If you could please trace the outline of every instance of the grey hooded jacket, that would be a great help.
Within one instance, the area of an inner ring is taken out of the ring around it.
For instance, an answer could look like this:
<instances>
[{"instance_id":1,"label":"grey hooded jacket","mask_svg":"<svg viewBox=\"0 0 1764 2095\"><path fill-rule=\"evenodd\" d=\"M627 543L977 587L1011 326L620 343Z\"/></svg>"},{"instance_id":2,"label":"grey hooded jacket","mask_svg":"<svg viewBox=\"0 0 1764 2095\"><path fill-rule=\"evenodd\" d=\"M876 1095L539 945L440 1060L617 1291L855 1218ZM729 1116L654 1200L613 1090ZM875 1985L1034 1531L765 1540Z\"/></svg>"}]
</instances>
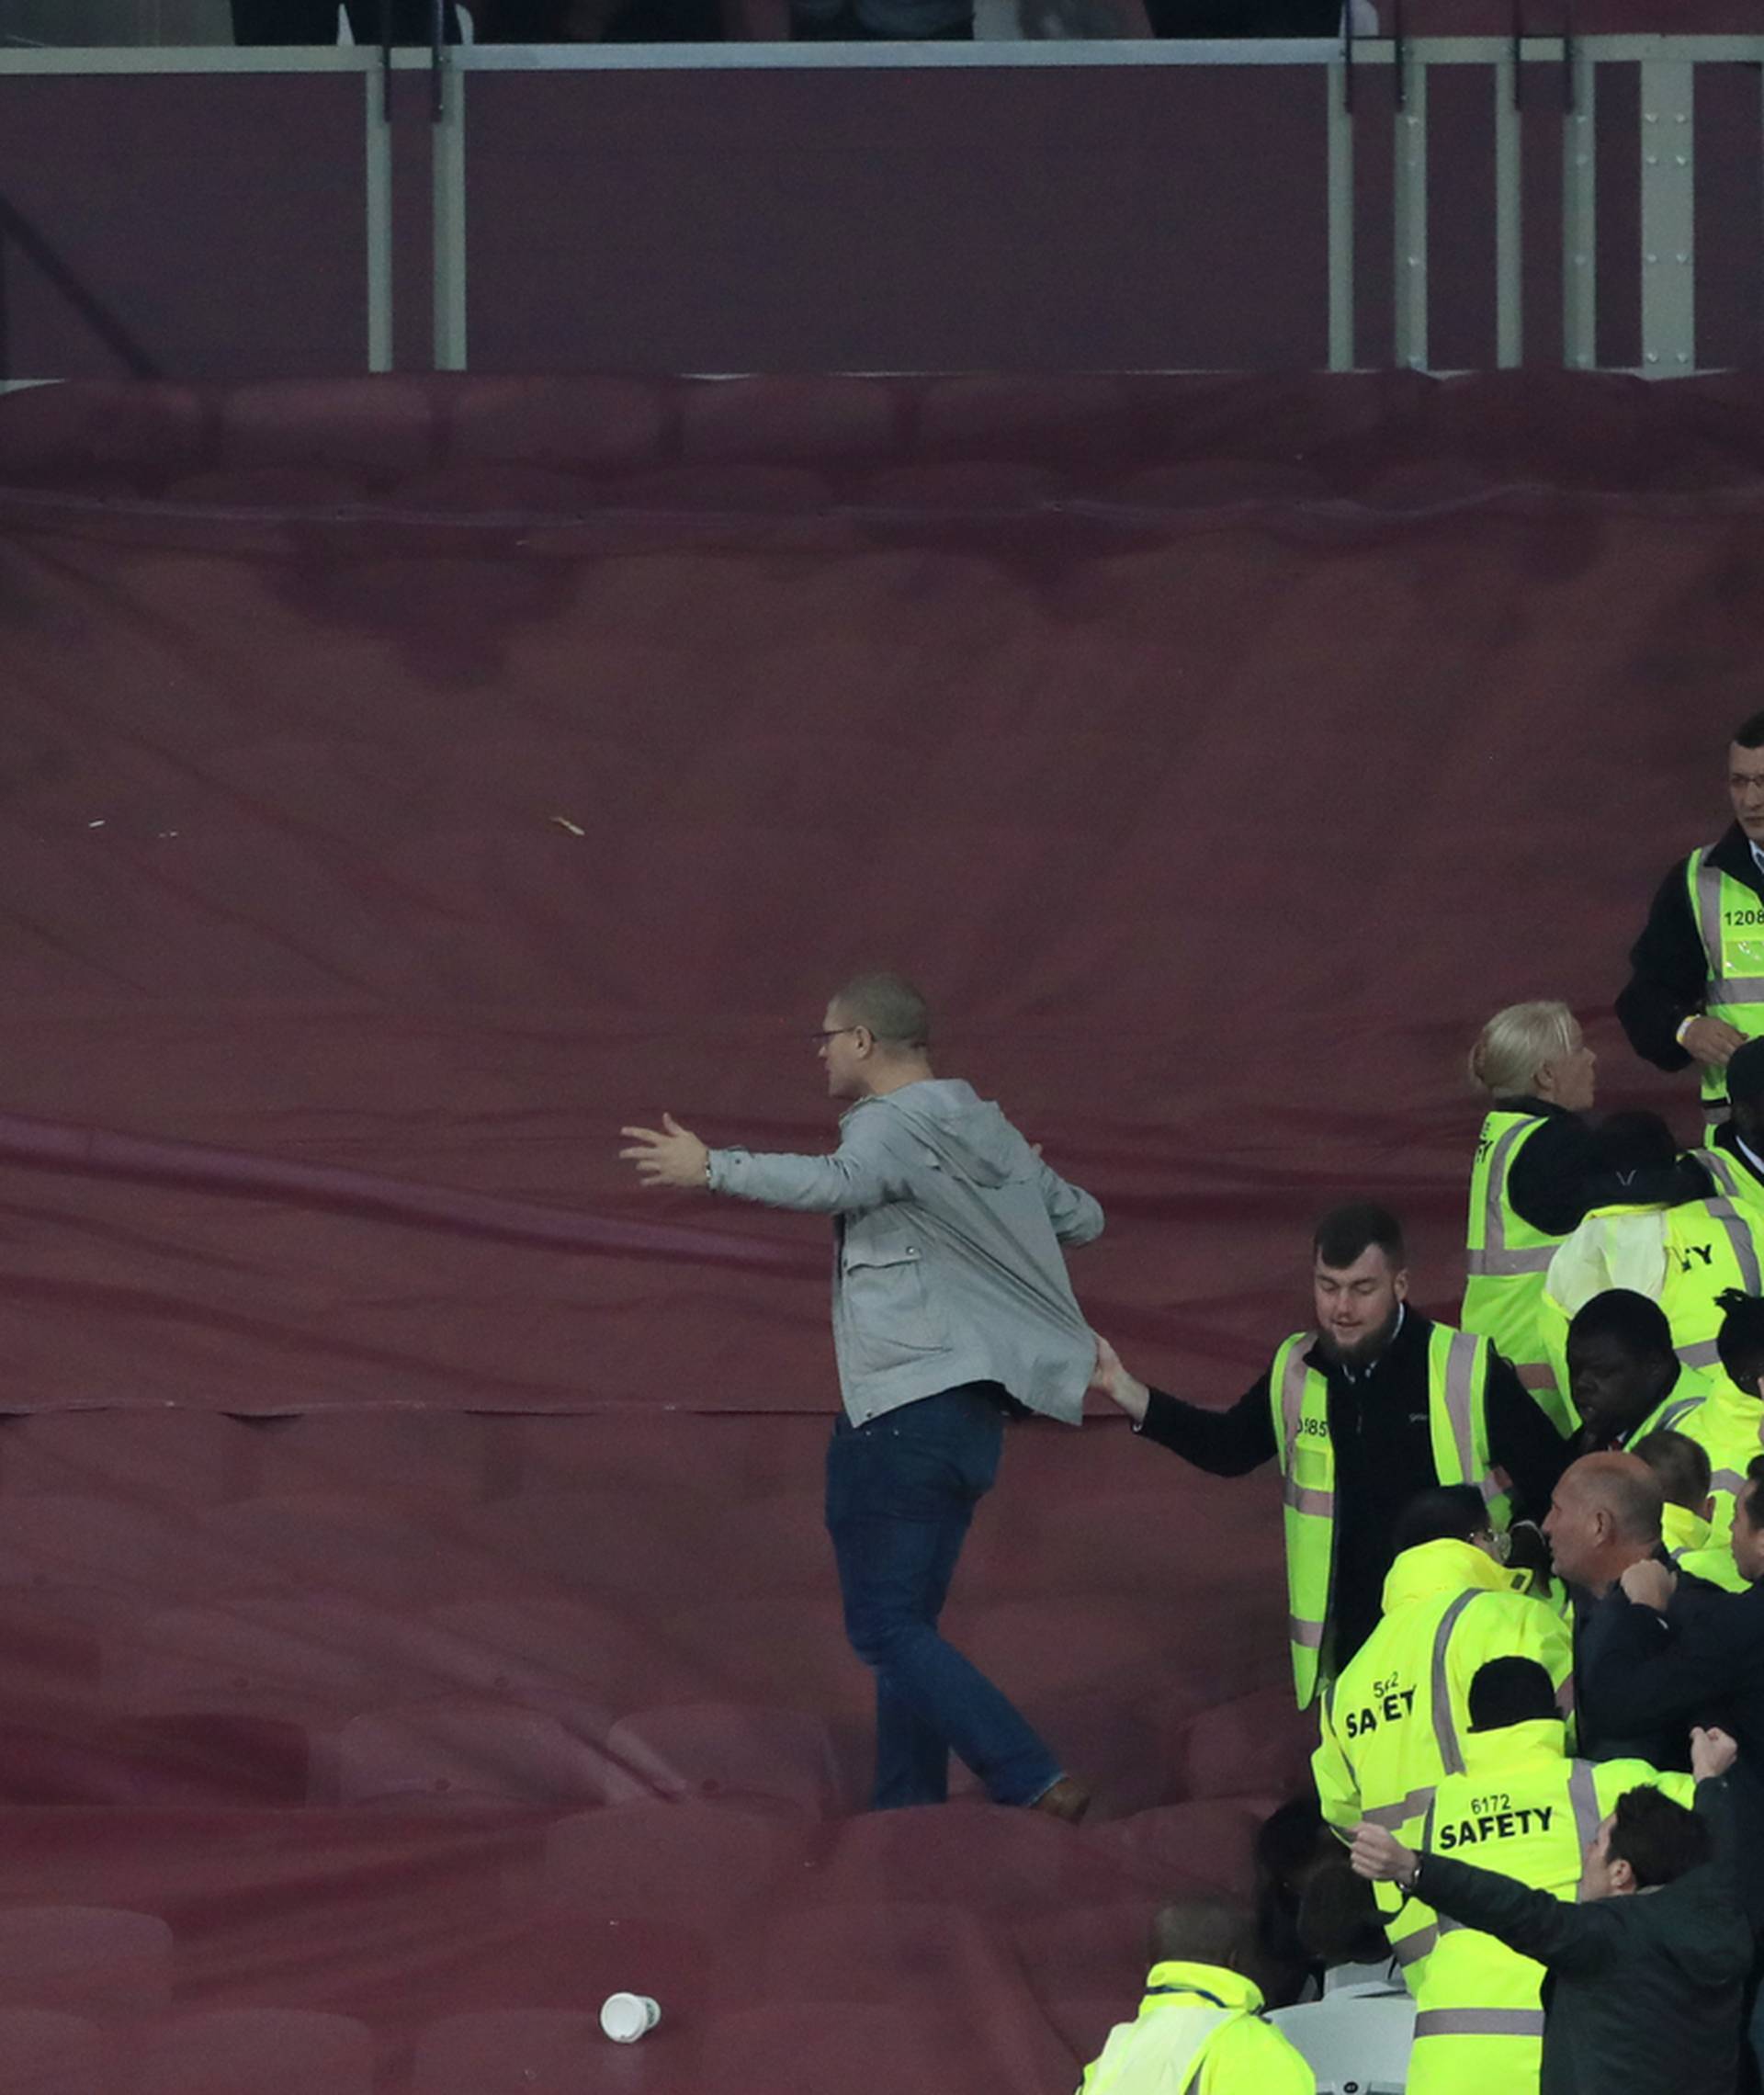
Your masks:
<instances>
[{"instance_id":1,"label":"grey hooded jacket","mask_svg":"<svg viewBox=\"0 0 1764 2095\"><path fill-rule=\"evenodd\" d=\"M854 1424L966 1382L996 1381L1028 1408L1076 1424L1094 1358L1094 1342L1073 1296L1060 1247L1088 1243L1101 1234L1104 1217L1096 1201L1046 1167L995 1104L981 1100L965 1081L927 1079L854 1104L842 1118L840 1146L832 1155L756 1154L736 1148L710 1151L711 1190L774 1206L836 1217L831 1319L842 1398Z\"/></svg>"}]
</instances>

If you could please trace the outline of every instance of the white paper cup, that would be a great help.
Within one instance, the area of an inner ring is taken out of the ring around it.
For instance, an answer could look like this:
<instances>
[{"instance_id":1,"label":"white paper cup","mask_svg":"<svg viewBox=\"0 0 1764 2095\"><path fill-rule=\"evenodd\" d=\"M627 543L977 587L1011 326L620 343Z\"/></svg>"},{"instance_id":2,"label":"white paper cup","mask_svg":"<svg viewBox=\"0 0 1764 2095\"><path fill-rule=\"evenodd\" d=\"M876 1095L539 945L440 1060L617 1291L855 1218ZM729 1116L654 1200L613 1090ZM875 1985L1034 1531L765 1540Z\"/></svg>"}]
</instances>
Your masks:
<instances>
[{"instance_id":1,"label":"white paper cup","mask_svg":"<svg viewBox=\"0 0 1764 2095\"><path fill-rule=\"evenodd\" d=\"M608 1997L601 2009L600 2021L604 2033L614 2042L624 2044L635 2043L656 2026L660 2017L659 2004L653 1998L618 1991Z\"/></svg>"}]
</instances>

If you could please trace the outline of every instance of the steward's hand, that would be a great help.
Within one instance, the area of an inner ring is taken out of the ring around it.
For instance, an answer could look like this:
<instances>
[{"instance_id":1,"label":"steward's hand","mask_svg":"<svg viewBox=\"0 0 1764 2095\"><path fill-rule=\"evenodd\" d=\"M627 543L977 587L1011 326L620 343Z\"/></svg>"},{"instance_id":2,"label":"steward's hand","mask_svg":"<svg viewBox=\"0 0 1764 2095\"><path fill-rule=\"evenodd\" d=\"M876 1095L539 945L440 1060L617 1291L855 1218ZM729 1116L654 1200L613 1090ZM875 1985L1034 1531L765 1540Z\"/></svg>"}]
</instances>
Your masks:
<instances>
[{"instance_id":1,"label":"steward's hand","mask_svg":"<svg viewBox=\"0 0 1764 2095\"><path fill-rule=\"evenodd\" d=\"M1098 1336L1096 1342L1097 1354L1089 1387L1105 1396L1136 1421L1142 1421L1146 1416L1149 1393L1147 1386L1128 1373L1110 1342Z\"/></svg>"},{"instance_id":2,"label":"steward's hand","mask_svg":"<svg viewBox=\"0 0 1764 2095\"><path fill-rule=\"evenodd\" d=\"M1747 1037L1729 1023L1702 1015L1695 1019L1685 1029L1682 1045L1694 1060L1702 1066L1724 1068Z\"/></svg>"}]
</instances>

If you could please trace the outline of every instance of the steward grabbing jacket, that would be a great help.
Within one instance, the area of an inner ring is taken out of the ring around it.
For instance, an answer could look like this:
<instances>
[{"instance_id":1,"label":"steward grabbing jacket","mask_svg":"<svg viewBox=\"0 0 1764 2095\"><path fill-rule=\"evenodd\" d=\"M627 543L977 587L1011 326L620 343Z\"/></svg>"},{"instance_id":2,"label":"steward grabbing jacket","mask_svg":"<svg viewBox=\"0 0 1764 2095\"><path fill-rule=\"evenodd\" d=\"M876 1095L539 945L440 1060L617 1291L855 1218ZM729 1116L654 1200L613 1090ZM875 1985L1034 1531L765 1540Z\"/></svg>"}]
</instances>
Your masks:
<instances>
[{"instance_id":1,"label":"steward grabbing jacket","mask_svg":"<svg viewBox=\"0 0 1764 2095\"><path fill-rule=\"evenodd\" d=\"M1585 1849L1623 1793L1650 1784L1688 1806L1695 1788L1686 1774L1661 1774L1645 1761L1593 1762L1569 1758L1561 1720L1536 1719L1463 1738L1464 1770L1440 1782L1428 1812L1397 1830L1406 1845L1476 1864L1565 1900L1575 1898ZM1543 1966L1485 1932L1439 1919L1418 1897L1405 1907L1418 2010L1407 2095L1526 2095L1538 2085L1544 2028Z\"/></svg>"},{"instance_id":2,"label":"steward grabbing jacket","mask_svg":"<svg viewBox=\"0 0 1764 2095\"><path fill-rule=\"evenodd\" d=\"M1676 863L1656 892L1645 926L1630 953L1631 980L1616 1002L1616 1014L1636 1054L1663 1070L1682 1070L1691 1059L1675 1037L1685 1018L1700 1014L1724 1018L1750 1038L1764 1034L1764 882L1744 832L1736 821L1713 844ZM1724 1077L1718 1068L1702 1071L1702 1100L1712 1118L1725 1110Z\"/></svg>"},{"instance_id":3,"label":"steward grabbing jacket","mask_svg":"<svg viewBox=\"0 0 1764 2095\"><path fill-rule=\"evenodd\" d=\"M844 1409L854 1424L960 1384L994 1381L1027 1408L1077 1424L1095 1358L1095 1342L1073 1296L1061 1249L1089 1243L1102 1232L1102 1211L1091 1196L1057 1177L996 1106L959 1081L926 1079L854 1104L842 1117L840 1148L827 1157L711 1149L707 1178L711 1191L767 1205L836 1217L831 1315Z\"/></svg>"},{"instance_id":4,"label":"steward grabbing jacket","mask_svg":"<svg viewBox=\"0 0 1764 2095\"><path fill-rule=\"evenodd\" d=\"M1262 1996L1253 1982L1225 1967L1168 1960L1152 1966L1136 2021L1112 2029L1103 2051L1085 2071L1079 2095L1316 2095L1316 2080L1309 2066L1285 2037L1261 2019Z\"/></svg>"},{"instance_id":5,"label":"steward grabbing jacket","mask_svg":"<svg viewBox=\"0 0 1764 2095\"><path fill-rule=\"evenodd\" d=\"M1487 1933L1548 1968L1540 2090L1550 2095L1733 2095L1737 2069L1742 1988L1752 1957L1752 1934L1736 1899L1734 1839L1724 1780L1698 1784L1695 1809L1709 1818L1715 1840L1714 1859L1673 1883L1645 1892L1576 1904L1443 1853L1424 1853L1414 1891L1441 1915Z\"/></svg>"},{"instance_id":6,"label":"steward grabbing jacket","mask_svg":"<svg viewBox=\"0 0 1764 2095\"><path fill-rule=\"evenodd\" d=\"M1292 1457L1295 1436L1312 1445L1333 1467L1329 1522L1333 1553L1324 1566L1329 1604L1328 1624L1305 1621L1305 1608L1295 1606L1295 1671L1300 1706L1308 1706L1318 1686L1340 1672L1377 1625L1396 1521L1415 1494L1441 1483L1487 1481L1462 1460L1437 1365L1440 1344L1460 1341L1476 1355L1453 1353L1483 1376L1481 1411L1488 1463L1508 1483L1513 1518L1542 1520L1570 1451L1506 1360L1466 1334L1455 1333L1407 1306L1382 1356L1353 1376L1325 1353L1314 1333L1297 1334L1278 1349L1273 1365L1228 1410L1213 1410L1153 1389L1140 1433L1215 1475L1239 1476L1280 1456L1286 1479L1289 1587L1311 1580L1293 1546L1309 1544L1308 1485ZM1296 1381L1301 1402L1289 1407L1273 1387L1274 1365ZM1283 1435L1276 1421L1290 1415L1296 1433Z\"/></svg>"}]
</instances>

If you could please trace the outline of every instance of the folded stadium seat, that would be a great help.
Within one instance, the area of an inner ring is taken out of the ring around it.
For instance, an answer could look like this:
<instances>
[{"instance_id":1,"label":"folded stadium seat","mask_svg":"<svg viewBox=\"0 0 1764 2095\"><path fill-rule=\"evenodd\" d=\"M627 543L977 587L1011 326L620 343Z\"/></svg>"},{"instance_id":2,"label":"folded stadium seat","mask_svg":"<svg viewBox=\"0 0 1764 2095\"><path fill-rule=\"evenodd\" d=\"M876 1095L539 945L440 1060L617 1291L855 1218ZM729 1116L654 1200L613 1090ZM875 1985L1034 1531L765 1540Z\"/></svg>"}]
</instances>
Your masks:
<instances>
[{"instance_id":1,"label":"folded stadium seat","mask_svg":"<svg viewBox=\"0 0 1764 2095\"><path fill-rule=\"evenodd\" d=\"M756 1925L731 1933L720 1945L717 1961L717 1996L724 2001L845 2001L937 2007L954 1999L1002 1996L1023 1987L1008 1931L950 1902L797 1905L759 1919Z\"/></svg>"},{"instance_id":2,"label":"folded stadium seat","mask_svg":"<svg viewBox=\"0 0 1764 2095\"><path fill-rule=\"evenodd\" d=\"M333 1589L370 1602L423 1606L448 1598L508 1590L517 1582L513 1569L459 1527L471 1510L396 1501L370 1493L306 1492L261 1496L213 1510L206 1521L210 1532L252 1551L257 1565L256 1583Z\"/></svg>"},{"instance_id":3,"label":"folded stadium seat","mask_svg":"<svg viewBox=\"0 0 1764 2095\"><path fill-rule=\"evenodd\" d=\"M783 461L817 466L861 464L899 450L908 395L888 381L835 374L764 374L734 380L690 383L682 391L680 411L680 442L685 459L763 462Z\"/></svg>"},{"instance_id":4,"label":"folded stadium seat","mask_svg":"<svg viewBox=\"0 0 1764 2095\"><path fill-rule=\"evenodd\" d=\"M509 2010L450 2016L430 2025L418 2037L410 2095L684 2095L692 2086L697 2038L675 2026L660 1995L654 1994L663 2016L652 2034L633 2046L616 2045L604 2035L596 2011Z\"/></svg>"},{"instance_id":5,"label":"folded stadium seat","mask_svg":"<svg viewBox=\"0 0 1764 2095\"><path fill-rule=\"evenodd\" d=\"M1141 1997L1143 1977L1148 1965L1151 1921L1168 1897L1181 1896L1181 1884L1171 1884L1167 1892L1148 1890L1102 1904L1074 1905L1025 1917L1012 1928L1013 1948L1021 1968L1038 2000L1057 1997L1112 2002L1117 2010L1103 2024L1131 2013Z\"/></svg>"},{"instance_id":6,"label":"folded stadium seat","mask_svg":"<svg viewBox=\"0 0 1764 2095\"><path fill-rule=\"evenodd\" d=\"M494 1426L481 1415L459 1412L354 1410L239 1421L237 1429L254 1458L254 1493L272 1495L383 1489L395 1498L469 1502L488 1497L493 1458L490 1444Z\"/></svg>"},{"instance_id":7,"label":"folded stadium seat","mask_svg":"<svg viewBox=\"0 0 1764 2095\"><path fill-rule=\"evenodd\" d=\"M0 2009L0 2095L121 2095L125 2086L133 2094L133 2082L127 2071L119 2040L83 2018L47 2010Z\"/></svg>"},{"instance_id":8,"label":"folded stadium seat","mask_svg":"<svg viewBox=\"0 0 1764 2095\"><path fill-rule=\"evenodd\" d=\"M1197 1589L1215 1590L1244 1582L1240 1552L1227 1544L1234 1517L1240 1525L1244 1512L1241 1490L1222 1489L1217 1480L1184 1477L1179 1501L1169 1487L1173 1479L1142 1477L1136 1489L1069 1496L1046 1507L1036 1531L1038 1589L1056 1592L1086 1590L1183 1597L1183 1614L1192 1613Z\"/></svg>"},{"instance_id":9,"label":"folded stadium seat","mask_svg":"<svg viewBox=\"0 0 1764 2095\"><path fill-rule=\"evenodd\" d=\"M1081 1772L1093 1785L1095 1795L1086 1825L1091 1827L1164 1802L1170 1794L1164 1738L1141 1699L1080 1691L1055 1696L1025 1695L1015 1698L1028 1718L1067 1767Z\"/></svg>"},{"instance_id":10,"label":"folded stadium seat","mask_svg":"<svg viewBox=\"0 0 1764 2095\"><path fill-rule=\"evenodd\" d=\"M1081 1895L1083 1883L1096 1875L1080 1833L1038 1813L967 1802L866 1813L839 1826L824 1865L803 1882L801 1896L820 1901L850 1903L944 1900L982 1912L1021 1913ZM1103 1875L1113 1883L1113 1865L1103 1864Z\"/></svg>"},{"instance_id":11,"label":"folded stadium seat","mask_svg":"<svg viewBox=\"0 0 1764 2095\"><path fill-rule=\"evenodd\" d=\"M1157 1806L1083 1832L1083 1840L1100 1856L1154 1890L1180 1885L1246 1897L1253 1886L1253 1843L1256 1831L1280 1797L1258 1799L1216 1798Z\"/></svg>"},{"instance_id":12,"label":"folded stadium seat","mask_svg":"<svg viewBox=\"0 0 1764 2095\"><path fill-rule=\"evenodd\" d=\"M1013 460L953 460L887 465L866 475L850 497L858 509L900 510L915 517L925 510L952 512L1035 510L1057 499L1066 485L1063 476L1044 466Z\"/></svg>"},{"instance_id":13,"label":"folded stadium seat","mask_svg":"<svg viewBox=\"0 0 1764 2095\"><path fill-rule=\"evenodd\" d=\"M698 1414L689 1418L647 1407L623 1407L577 1414L514 1417L497 1421L514 1464L514 1476L506 1489L536 1493L563 1489L610 1490L628 1485L649 1492L662 1487L675 1489L686 1502L727 1500L735 1476L719 1451L707 1458L680 1459L703 1433L724 1422L717 1414Z\"/></svg>"},{"instance_id":14,"label":"folded stadium seat","mask_svg":"<svg viewBox=\"0 0 1764 2095\"><path fill-rule=\"evenodd\" d=\"M152 1409L41 1412L0 1420L0 1496L27 1492L113 1495L151 1503L216 1502L249 1490L248 1444L244 1429L235 1421L212 1411L159 1407Z\"/></svg>"},{"instance_id":15,"label":"folded stadium seat","mask_svg":"<svg viewBox=\"0 0 1764 2095\"><path fill-rule=\"evenodd\" d=\"M0 1591L0 1677L6 1680L7 1699L13 1710L40 1695L61 1697L96 1686L100 1675L102 1642L91 1625L68 1614L32 1592Z\"/></svg>"},{"instance_id":16,"label":"folded stadium seat","mask_svg":"<svg viewBox=\"0 0 1764 2095\"><path fill-rule=\"evenodd\" d=\"M1111 459L1125 465L1143 453L1142 426L1132 384L1125 379L1102 376L1010 374L942 377L926 382L921 390L912 451L917 458L1036 459L1071 464L1086 471L1105 470Z\"/></svg>"},{"instance_id":17,"label":"folded stadium seat","mask_svg":"<svg viewBox=\"0 0 1764 2095\"><path fill-rule=\"evenodd\" d=\"M802 1877L810 1845L811 1825L801 1814L755 1804L652 1799L573 1816L554 1825L547 1835L542 1882L548 1897L628 1917L675 1919L684 1914L714 1931L776 1888Z\"/></svg>"},{"instance_id":18,"label":"folded stadium seat","mask_svg":"<svg viewBox=\"0 0 1764 2095\"><path fill-rule=\"evenodd\" d=\"M946 1635L986 1674L1016 1701L1078 1693L1141 1693L1156 1683L1164 1650L1181 1610L1165 1592L1127 1595L1095 1591L1048 1595L1038 1599L989 1602L970 1609L962 1594L959 1569L953 1599L943 1624Z\"/></svg>"},{"instance_id":19,"label":"folded stadium seat","mask_svg":"<svg viewBox=\"0 0 1764 2095\"><path fill-rule=\"evenodd\" d=\"M823 1712L859 1715L874 1707L874 1676L852 1651L845 1636L836 1594L830 1590L817 1599L786 1594L710 1601L669 1616L663 1630L683 1651L696 1657L701 1667L699 1693L731 1692Z\"/></svg>"},{"instance_id":20,"label":"folded stadium seat","mask_svg":"<svg viewBox=\"0 0 1764 2095\"><path fill-rule=\"evenodd\" d=\"M634 1800L646 1795L709 1798L759 1798L794 1806L816 1818L832 1818L856 1807L828 1721L809 1712L755 1704L701 1702L649 1708L621 1719L606 1735L606 1753L617 1771L610 1780L610 1801Z\"/></svg>"},{"instance_id":21,"label":"folded stadium seat","mask_svg":"<svg viewBox=\"0 0 1764 2095\"><path fill-rule=\"evenodd\" d=\"M148 1913L69 1905L0 1908L0 2010L26 2007L84 2014L104 2021L158 2012L169 2004L173 1980L173 1937L164 1919Z\"/></svg>"},{"instance_id":22,"label":"folded stadium seat","mask_svg":"<svg viewBox=\"0 0 1764 2095\"><path fill-rule=\"evenodd\" d=\"M381 485L427 467L433 456L435 433L444 414L442 395L421 380L366 376L357 379L290 380L232 385L220 391L220 467L302 464L364 469Z\"/></svg>"},{"instance_id":23,"label":"folded stadium seat","mask_svg":"<svg viewBox=\"0 0 1764 2095\"><path fill-rule=\"evenodd\" d=\"M338 1745L338 1795L344 1805L470 1799L550 1806L576 1806L605 1801L613 1772L605 1751L555 1716L514 1706L448 1699L379 1711L353 1718L343 1727Z\"/></svg>"},{"instance_id":24,"label":"folded stadium seat","mask_svg":"<svg viewBox=\"0 0 1764 2095\"><path fill-rule=\"evenodd\" d=\"M835 1568L824 1523L822 1487L812 1475L797 1489L728 1506L707 1521L696 1544L711 1565L726 1568L733 1589L743 1593L801 1592L820 1596L835 1591Z\"/></svg>"},{"instance_id":25,"label":"folded stadium seat","mask_svg":"<svg viewBox=\"0 0 1764 2095\"><path fill-rule=\"evenodd\" d=\"M820 509L831 500L831 489L820 473L799 467L706 460L699 463L660 467L607 479L601 486L601 501L608 508L658 513L771 515L798 514Z\"/></svg>"},{"instance_id":26,"label":"folded stadium seat","mask_svg":"<svg viewBox=\"0 0 1764 2095\"><path fill-rule=\"evenodd\" d=\"M6 477L11 485L49 480L68 492L93 475L121 476L142 491L156 491L166 475L197 470L209 460L209 396L195 386L130 379L84 381L74 394L60 387L33 388L9 400L5 425Z\"/></svg>"},{"instance_id":27,"label":"folded stadium seat","mask_svg":"<svg viewBox=\"0 0 1764 2095\"><path fill-rule=\"evenodd\" d=\"M985 2004L965 1999L950 2001L942 2016L900 2008L843 2003L772 2004L718 2017L707 2031L696 2095L1019 2095L1027 2087L1057 2086L1058 2082L1025 2078L1016 2056L988 2056L973 2017Z\"/></svg>"},{"instance_id":28,"label":"folded stadium seat","mask_svg":"<svg viewBox=\"0 0 1764 2095\"><path fill-rule=\"evenodd\" d=\"M136 2095L373 2095L373 2045L368 2027L350 2017L302 2010L246 2008L193 2013L141 2033L133 2089Z\"/></svg>"},{"instance_id":29,"label":"folded stadium seat","mask_svg":"<svg viewBox=\"0 0 1764 2095\"><path fill-rule=\"evenodd\" d=\"M1213 513L1232 504L1316 502L1329 498L1333 493L1326 475L1302 463L1257 459L1200 459L1140 469L1110 482L1102 495L1110 504L1170 511L1206 510Z\"/></svg>"},{"instance_id":30,"label":"folded stadium seat","mask_svg":"<svg viewBox=\"0 0 1764 2095\"><path fill-rule=\"evenodd\" d=\"M119 1704L143 1714L213 1710L263 1712L300 1716L346 1716L407 1689L408 1677L377 1662L377 1644L367 1633L377 1614L347 1595L246 1595L222 1604L166 1609L148 1618L135 1636L107 1640L106 1683Z\"/></svg>"},{"instance_id":31,"label":"folded stadium seat","mask_svg":"<svg viewBox=\"0 0 1764 2095\"><path fill-rule=\"evenodd\" d=\"M698 1699L710 1690L712 1680L702 1659L675 1638L671 1626L659 1627L640 1614L607 1606L586 1596L543 1596L462 1601L432 1611L429 1620L435 1631L471 1656L469 1671L463 1662L457 1684L511 1701L572 1692L616 1716L664 1701Z\"/></svg>"},{"instance_id":32,"label":"folded stadium seat","mask_svg":"<svg viewBox=\"0 0 1764 2095\"><path fill-rule=\"evenodd\" d=\"M96 1745L114 1753L132 1772L131 1800L145 1805L209 1807L285 1806L305 1804L313 1794L314 1745L307 1728L300 1723L255 1714L193 1713L153 1716L133 1716L107 1726L98 1735Z\"/></svg>"},{"instance_id":33,"label":"folded stadium seat","mask_svg":"<svg viewBox=\"0 0 1764 2095\"><path fill-rule=\"evenodd\" d=\"M650 1492L574 1489L518 1494L461 1512L460 1528L478 1546L527 1579L547 1578L602 1598L619 1596L639 1600L645 1612L660 1612L703 1592L707 1568L693 1551L683 1545L678 1517L680 1496L660 1484Z\"/></svg>"},{"instance_id":34,"label":"folded stadium seat","mask_svg":"<svg viewBox=\"0 0 1764 2095\"><path fill-rule=\"evenodd\" d=\"M1310 1760L1318 1739L1316 1714L1297 1710L1290 1685L1269 1688L1202 1712L1188 1726L1184 1741L1182 1794L1193 1799L1250 1795L1289 1796L1308 1784Z\"/></svg>"},{"instance_id":35,"label":"folded stadium seat","mask_svg":"<svg viewBox=\"0 0 1764 2095\"><path fill-rule=\"evenodd\" d=\"M164 489L164 498L177 503L277 511L288 509L334 511L366 502L374 494L367 472L340 466L288 464L251 466L199 471L176 480Z\"/></svg>"},{"instance_id":36,"label":"folded stadium seat","mask_svg":"<svg viewBox=\"0 0 1764 2095\"><path fill-rule=\"evenodd\" d=\"M401 508L433 511L447 515L552 518L585 516L598 506L597 484L590 475L536 463L475 459L452 462L404 479L393 492Z\"/></svg>"},{"instance_id":37,"label":"folded stadium seat","mask_svg":"<svg viewBox=\"0 0 1764 2095\"><path fill-rule=\"evenodd\" d=\"M440 391L436 404L444 418L449 453L456 458L527 461L575 470L600 470L641 463L661 456L671 426L675 389L642 379L595 376L492 378L474 375L469 383Z\"/></svg>"},{"instance_id":38,"label":"folded stadium seat","mask_svg":"<svg viewBox=\"0 0 1764 2095\"><path fill-rule=\"evenodd\" d=\"M253 1553L232 1546L226 1536L209 1534L185 1512L167 1507L149 1507L113 1497L44 1491L10 1497L0 1528L0 1586L81 1588L123 1599L133 1608L216 1591L248 1590L263 1582Z\"/></svg>"}]
</instances>

